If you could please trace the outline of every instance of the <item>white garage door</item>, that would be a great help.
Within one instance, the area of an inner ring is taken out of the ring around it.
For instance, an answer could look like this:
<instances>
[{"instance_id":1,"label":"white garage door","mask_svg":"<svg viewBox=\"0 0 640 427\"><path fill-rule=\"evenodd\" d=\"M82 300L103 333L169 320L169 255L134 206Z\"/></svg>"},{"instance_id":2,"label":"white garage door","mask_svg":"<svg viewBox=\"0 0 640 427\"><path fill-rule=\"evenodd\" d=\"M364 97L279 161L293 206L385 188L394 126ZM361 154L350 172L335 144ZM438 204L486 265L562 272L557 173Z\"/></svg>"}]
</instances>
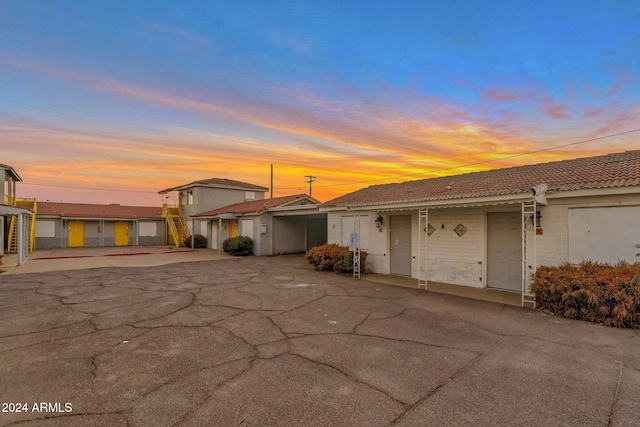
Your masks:
<instances>
[{"instance_id":1,"label":"white garage door","mask_svg":"<svg viewBox=\"0 0 640 427\"><path fill-rule=\"evenodd\" d=\"M583 259L612 263L622 259L632 263L640 260L636 255L640 250L633 246L640 243L640 229L639 225L640 213L640 207L608 207L606 208L579 208L569 209L569 257L571 262L579 262Z\"/></svg>"}]
</instances>

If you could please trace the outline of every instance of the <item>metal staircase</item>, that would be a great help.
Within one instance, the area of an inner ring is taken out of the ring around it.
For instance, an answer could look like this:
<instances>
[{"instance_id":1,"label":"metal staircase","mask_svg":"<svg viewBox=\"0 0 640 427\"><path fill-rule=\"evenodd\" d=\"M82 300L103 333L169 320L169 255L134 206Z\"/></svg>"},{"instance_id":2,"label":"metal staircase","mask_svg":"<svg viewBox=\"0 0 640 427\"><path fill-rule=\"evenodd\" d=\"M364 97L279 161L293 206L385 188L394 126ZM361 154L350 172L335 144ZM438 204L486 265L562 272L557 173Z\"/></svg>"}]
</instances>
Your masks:
<instances>
[{"instance_id":1,"label":"metal staircase","mask_svg":"<svg viewBox=\"0 0 640 427\"><path fill-rule=\"evenodd\" d=\"M168 226L169 234L173 242L176 247L184 246L184 241L192 235L189 229L181 207L170 207L166 204L163 204L162 216Z\"/></svg>"},{"instance_id":2,"label":"metal staircase","mask_svg":"<svg viewBox=\"0 0 640 427\"><path fill-rule=\"evenodd\" d=\"M18 198L14 200L14 206L32 210L34 214L30 216L27 223L29 238L29 252L33 252L35 248L36 212L37 214L37 203L36 199L22 199ZM9 252L17 252L18 248L18 241L17 237L18 233L17 226L18 223L17 216L11 216L9 225L8 244L7 248Z\"/></svg>"}]
</instances>

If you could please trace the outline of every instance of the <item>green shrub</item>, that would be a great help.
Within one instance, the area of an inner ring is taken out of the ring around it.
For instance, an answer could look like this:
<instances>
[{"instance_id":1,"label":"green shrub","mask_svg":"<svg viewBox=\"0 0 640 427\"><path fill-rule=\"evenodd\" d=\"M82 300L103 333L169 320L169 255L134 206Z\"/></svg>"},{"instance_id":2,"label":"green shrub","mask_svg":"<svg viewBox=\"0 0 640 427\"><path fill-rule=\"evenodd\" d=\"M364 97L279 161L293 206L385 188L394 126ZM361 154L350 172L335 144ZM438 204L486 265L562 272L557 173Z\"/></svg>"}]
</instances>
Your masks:
<instances>
[{"instance_id":1,"label":"green shrub","mask_svg":"<svg viewBox=\"0 0 640 427\"><path fill-rule=\"evenodd\" d=\"M187 247L191 247L192 245L192 237L194 241L194 248L206 248L207 246L207 238L199 234L195 234L195 235L187 237L184 241L184 245Z\"/></svg>"},{"instance_id":2,"label":"green shrub","mask_svg":"<svg viewBox=\"0 0 640 427\"><path fill-rule=\"evenodd\" d=\"M253 242L251 238L244 236L237 236L225 240L222 245L223 251L232 255L237 256L245 256L252 255L252 248Z\"/></svg>"},{"instance_id":3,"label":"green shrub","mask_svg":"<svg viewBox=\"0 0 640 427\"><path fill-rule=\"evenodd\" d=\"M313 265L315 270L322 271L333 271L339 273L353 273L353 254L348 247L335 244L326 244L321 246L315 247L310 249L304 257ZM365 271L365 262L367 255L365 251L360 251L360 265L361 271Z\"/></svg>"},{"instance_id":4,"label":"green shrub","mask_svg":"<svg viewBox=\"0 0 640 427\"><path fill-rule=\"evenodd\" d=\"M614 265L589 261L584 261L579 264L564 263L557 266L540 266L534 274L531 289L535 295L536 303L542 308L567 318L586 320L614 327L640 328L640 263L631 264L621 261Z\"/></svg>"}]
</instances>

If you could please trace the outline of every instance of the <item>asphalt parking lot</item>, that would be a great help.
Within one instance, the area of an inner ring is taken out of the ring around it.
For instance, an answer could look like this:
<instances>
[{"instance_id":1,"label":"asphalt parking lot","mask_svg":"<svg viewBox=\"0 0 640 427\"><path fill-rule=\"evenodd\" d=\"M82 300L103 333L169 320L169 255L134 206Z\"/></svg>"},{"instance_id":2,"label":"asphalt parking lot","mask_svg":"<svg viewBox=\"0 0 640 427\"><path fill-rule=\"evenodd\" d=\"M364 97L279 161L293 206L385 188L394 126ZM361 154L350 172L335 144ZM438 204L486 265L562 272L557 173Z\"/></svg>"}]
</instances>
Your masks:
<instances>
[{"instance_id":1,"label":"asphalt parking lot","mask_svg":"<svg viewBox=\"0 0 640 427\"><path fill-rule=\"evenodd\" d=\"M312 270L301 256L232 258L141 267L115 267L0 275L0 425L39 426L472 426L637 426L640 422L640 337L638 331L613 329L584 322L566 320L529 309L392 286Z\"/></svg>"}]
</instances>

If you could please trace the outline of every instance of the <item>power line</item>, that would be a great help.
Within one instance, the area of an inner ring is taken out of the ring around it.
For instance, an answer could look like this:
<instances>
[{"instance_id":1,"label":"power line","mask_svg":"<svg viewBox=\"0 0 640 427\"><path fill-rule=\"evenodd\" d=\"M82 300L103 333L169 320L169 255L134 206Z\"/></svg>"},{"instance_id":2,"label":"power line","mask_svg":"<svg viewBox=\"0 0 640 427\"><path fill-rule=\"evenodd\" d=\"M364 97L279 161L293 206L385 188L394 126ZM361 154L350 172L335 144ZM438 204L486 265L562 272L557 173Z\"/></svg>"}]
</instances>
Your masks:
<instances>
[{"instance_id":1,"label":"power line","mask_svg":"<svg viewBox=\"0 0 640 427\"><path fill-rule=\"evenodd\" d=\"M639 132L640 128L630 130L575 142L556 146L492 159L461 165L415 173L390 177L344 183L316 186L316 188L324 188L377 182L417 176L458 169L511 159L554 150L610 138L613 137ZM29 186L27 185L57 188L63 188L84 190L122 192L128 193L151 194L158 194L154 191L146 191L84 187L29 183L22 182L21 185ZM309 191L311 197L312 183L316 181L317 176L308 175L303 176L308 179L305 183L309 183ZM295 188L290 187L288 188L281 188L281 190L290 190Z\"/></svg>"},{"instance_id":2,"label":"power line","mask_svg":"<svg viewBox=\"0 0 640 427\"><path fill-rule=\"evenodd\" d=\"M102 188L88 187L66 186L45 184L29 183L21 182L21 186L30 186L28 185L57 188L77 189L81 190L104 191L123 192L130 193L153 194L158 194L154 191L144 191L132 190L114 189Z\"/></svg>"},{"instance_id":3,"label":"power line","mask_svg":"<svg viewBox=\"0 0 640 427\"><path fill-rule=\"evenodd\" d=\"M316 187L321 188L343 186L368 183L399 179L403 178L423 175L458 169L515 158L568 147L595 141L637 132L639 132L640 128L636 128L631 130L575 142L527 152L477 162L461 165L410 174L396 176L369 180L350 182L351 183L329 184Z\"/></svg>"}]
</instances>

